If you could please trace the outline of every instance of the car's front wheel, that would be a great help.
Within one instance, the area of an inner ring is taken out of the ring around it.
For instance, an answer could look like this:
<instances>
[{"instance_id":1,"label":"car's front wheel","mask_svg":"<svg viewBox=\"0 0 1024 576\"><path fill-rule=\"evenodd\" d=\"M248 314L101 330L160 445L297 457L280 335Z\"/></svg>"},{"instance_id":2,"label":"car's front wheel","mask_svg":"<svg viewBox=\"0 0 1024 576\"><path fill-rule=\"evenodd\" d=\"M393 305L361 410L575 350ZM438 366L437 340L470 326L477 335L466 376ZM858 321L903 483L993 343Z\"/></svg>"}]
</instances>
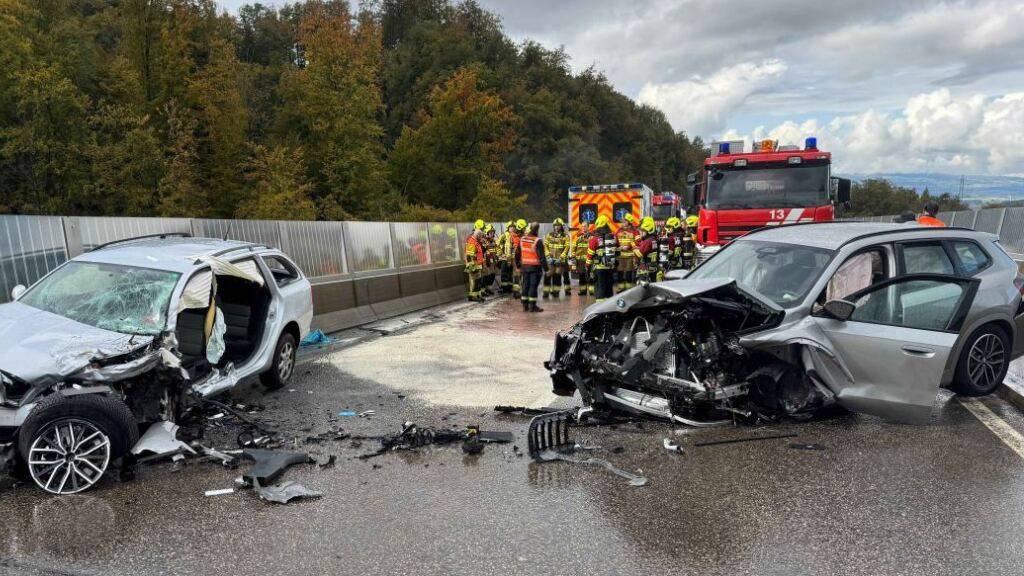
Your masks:
<instances>
[{"instance_id":1,"label":"car's front wheel","mask_svg":"<svg viewBox=\"0 0 1024 576\"><path fill-rule=\"evenodd\" d=\"M90 489L103 478L111 464L126 454L139 439L138 426L130 410L124 402L108 396L89 394L64 397L60 394L55 394L39 402L28 416L18 432L19 453L33 482L42 489L53 494L71 494Z\"/></svg>"},{"instance_id":2,"label":"car's front wheel","mask_svg":"<svg viewBox=\"0 0 1024 576\"><path fill-rule=\"evenodd\" d=\"M269 370L261 374L261 380L265 387L271 390L279 389L285 386L292 376L294 371L297 347L295 338L290 332L284 332L280 337L275 348L272 365Z\"/></svg>"},{"instance_id":3,"label":"car's front wheel","mask_svg":"<svg viewBox=\"0 0 1024 576\"><path fill-rule=\"evenodd\" d=\"M982 326L968 337L960 353L952 387L956 393L966 396L983 396L992 393L1002 382L1006 375L1010 360L1010 340L1004 331L994 325Z\"/></svg>"}]
</instances>

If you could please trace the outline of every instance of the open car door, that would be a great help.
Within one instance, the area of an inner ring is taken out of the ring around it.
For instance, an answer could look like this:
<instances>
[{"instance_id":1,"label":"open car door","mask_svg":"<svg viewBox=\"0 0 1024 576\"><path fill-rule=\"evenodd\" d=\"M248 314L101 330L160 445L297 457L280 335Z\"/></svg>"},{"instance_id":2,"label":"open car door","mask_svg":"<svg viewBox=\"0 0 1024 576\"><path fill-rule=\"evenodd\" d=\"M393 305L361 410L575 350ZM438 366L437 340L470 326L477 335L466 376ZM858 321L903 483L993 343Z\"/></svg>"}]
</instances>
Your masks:
<instances>
[{"instance_id":1,"label":"open car door","mask_svg":"<svg viewBox=\"0 0 1024 576\"><path fill-rule=\"evenodd\" d=\"M829 339L838 358L821 358L823 371L840 404L851 410L903 421L926 422L934 416L938 391L943 373L959 335L960 328L977 291L978 280L945 275L916 274L895 277L852 294L845 299L854 305L852 314L844 320L817 314L814 320Z\"/></svg>"}]
</instances>

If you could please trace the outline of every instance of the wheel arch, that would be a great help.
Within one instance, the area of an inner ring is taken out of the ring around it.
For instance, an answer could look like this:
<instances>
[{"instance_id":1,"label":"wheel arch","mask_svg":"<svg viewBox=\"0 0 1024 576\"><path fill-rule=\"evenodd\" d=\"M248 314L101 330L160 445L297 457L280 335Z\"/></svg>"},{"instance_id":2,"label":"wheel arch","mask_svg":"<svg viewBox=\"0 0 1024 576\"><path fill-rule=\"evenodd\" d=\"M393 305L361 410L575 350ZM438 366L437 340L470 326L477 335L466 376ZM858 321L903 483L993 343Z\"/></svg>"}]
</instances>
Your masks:
<instances>
[{"instance_id":1,"label":"wheel arch","mask_svg":"<svg viewBox=\"0 0 1024 576\"><path fill-rule=\"evenodd\" d=\"M964 347L969 339L977 332L982 329L991 326L997 328L1006 336L1010 343L1010 351L1014 349L1014 329L1011 321L1000 315L990 315L976 320L968 327L960 332L962 337L958 339L955 348L951 353L943 377L942 385L947 388L954 379Z\"/></svg>"}]
</instances>

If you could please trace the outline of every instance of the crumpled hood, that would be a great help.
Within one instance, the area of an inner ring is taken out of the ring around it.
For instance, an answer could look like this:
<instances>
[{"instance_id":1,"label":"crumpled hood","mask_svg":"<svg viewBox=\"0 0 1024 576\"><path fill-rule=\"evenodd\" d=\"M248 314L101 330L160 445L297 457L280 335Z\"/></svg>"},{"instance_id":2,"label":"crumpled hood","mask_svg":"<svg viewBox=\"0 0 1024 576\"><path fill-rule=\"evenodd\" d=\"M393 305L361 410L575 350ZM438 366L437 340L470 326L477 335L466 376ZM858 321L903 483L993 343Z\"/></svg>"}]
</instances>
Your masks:
<instances>
[{"instance_id":1,"label":"crumpled hood","mask_svg":"<svg viewBox=\"0 0 1024 576\"><path fill-rule=\"evenodd\" d=\"M70 319L16 302L0 305L0 370L29 383L44 379L48 383L57 382L86 368L91 362L126 354L150 344L154 338L150 336L134 336L85 325Z\"/></svg>"},{"instance_id":2,"label":"crumpled hood","mask_svg":"<svg viewBox=\"0 0 1024 576\"><path fill-rule=\"evenodd\" d=\"M785 311L772 301L755 291L739 285L733 278L709 278L707 279L679 279L637 286L587 308L584 313L584 322L598 315L627 312L635 307L645 307L657 306L687 299L722 289L732 292L779 314Z\"/></svg>"}]
</instances>

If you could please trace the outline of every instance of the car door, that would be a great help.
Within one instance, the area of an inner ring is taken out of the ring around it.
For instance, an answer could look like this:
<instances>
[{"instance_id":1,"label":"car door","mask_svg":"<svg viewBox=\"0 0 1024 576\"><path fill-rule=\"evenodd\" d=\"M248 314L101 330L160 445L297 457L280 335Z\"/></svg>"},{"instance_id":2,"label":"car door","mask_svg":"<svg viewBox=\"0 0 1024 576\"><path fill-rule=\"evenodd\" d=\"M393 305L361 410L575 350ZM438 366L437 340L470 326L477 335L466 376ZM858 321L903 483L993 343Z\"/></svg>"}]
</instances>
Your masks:
<instances>
[{"instance_id":1,"label":"car door","mask_svg":"<svg viewBox=\"0 0 1024 576\"><path fill-rule=\"evenodd\" d=\"M816 314L814 320L827 338L836 357L823 359L825 375L839 403L851 410L898 420L925 422L932 417L943 372L959 335L959 329L977 290L978 280L940 274L911 274L895 277L868 287L847 297L855 306L852 314L846 321L830 317L823 311Z\"/></svg>"},{"instance_id":2,"label":"car door","mask_svg":"<svg viewBox=\"0 0 1024 576\"><path fill-rule=\"evenodd\" d=\"M299 323L301 336L305 336L309 330L313 314L313 309L310 283L291 260L279 254L265 254L260 257L269 271L280 295L280 310L276 311L277 321L281 325L293 319Z\"/></svg>"}]
</instances>

